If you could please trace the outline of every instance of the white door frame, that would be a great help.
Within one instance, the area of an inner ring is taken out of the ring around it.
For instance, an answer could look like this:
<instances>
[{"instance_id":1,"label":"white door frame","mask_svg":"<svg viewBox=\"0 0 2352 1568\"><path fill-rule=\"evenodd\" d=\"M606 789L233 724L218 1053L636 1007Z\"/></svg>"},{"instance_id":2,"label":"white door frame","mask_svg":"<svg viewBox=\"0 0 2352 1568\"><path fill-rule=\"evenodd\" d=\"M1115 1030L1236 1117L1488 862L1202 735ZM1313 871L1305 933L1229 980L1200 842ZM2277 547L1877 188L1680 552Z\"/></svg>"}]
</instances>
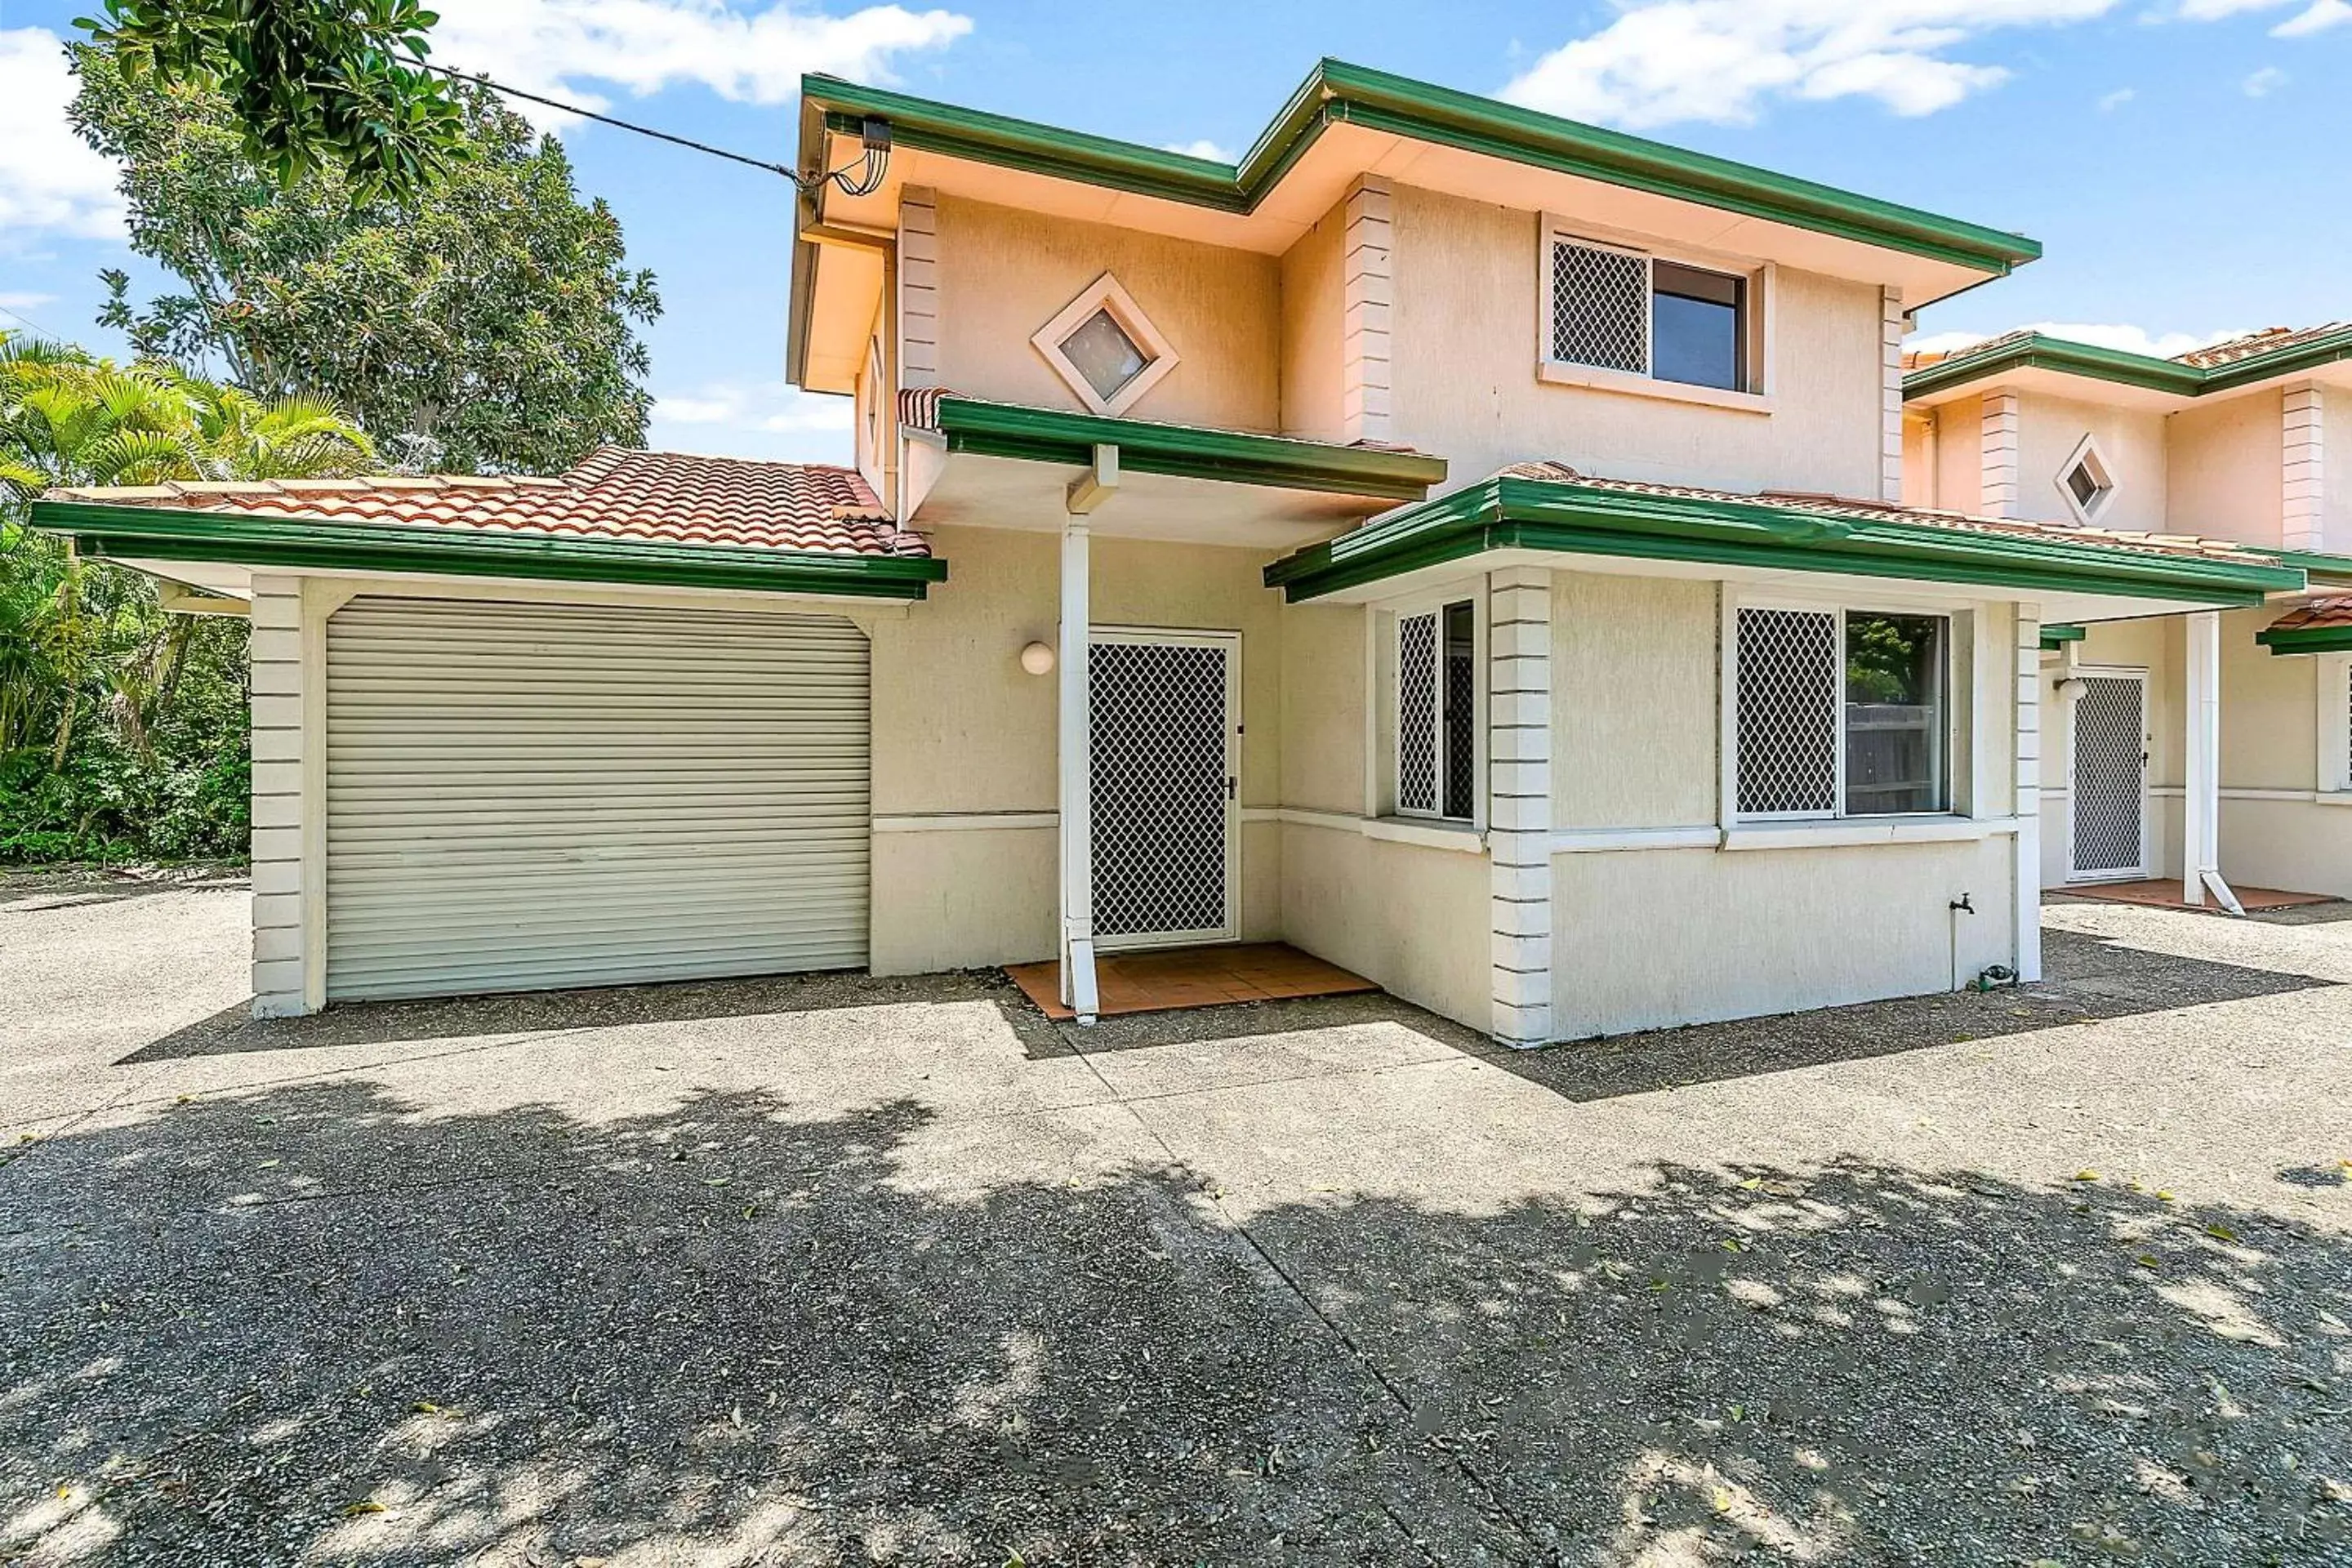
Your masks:
<instances>
[{"instance_id":1,"label":"white door frame","mask_svg":"<svg viewBox=\"0 0 2352 1568\"><path fill-rule=\"evenodd\" d=\"M1225 681L1223 846L1224 919L1218 930L1141 932L1108 935L1097 931L1095 949L1102 952L1225 942L1239 938L1240 879L1239 792L1241 725L1241 632L1236 630L1096 625L1089 629L1092 643L1211 647L1225 649ZM1102 868L1097 858L1094 877L1099 885ZM1094 815L1097 820L1104 815L1098 801Z\"/></svg>"},{"instance_id":2,"label":"white door frame","mask_svg":"<svg viewBox=\"0 0 2352 1568\"><path fill-rule=\"evenodd\" d=\"M2084 797L2081 769L2083 757L2076 721L2079 700L2066 704L2067 746L2069 760L2066 881L2069 885L2144 880L2153 876L2154 799L2152 782L2153 720L2150 673L2145 667L2102 666L2079 665L2069 673L2074 678L2129 680L2138 684L2142 757L2140 770L2139 838L2137 864L2132 868L2084 871L2077 867L2075 823Z\"/></svg>"}]
</instances>

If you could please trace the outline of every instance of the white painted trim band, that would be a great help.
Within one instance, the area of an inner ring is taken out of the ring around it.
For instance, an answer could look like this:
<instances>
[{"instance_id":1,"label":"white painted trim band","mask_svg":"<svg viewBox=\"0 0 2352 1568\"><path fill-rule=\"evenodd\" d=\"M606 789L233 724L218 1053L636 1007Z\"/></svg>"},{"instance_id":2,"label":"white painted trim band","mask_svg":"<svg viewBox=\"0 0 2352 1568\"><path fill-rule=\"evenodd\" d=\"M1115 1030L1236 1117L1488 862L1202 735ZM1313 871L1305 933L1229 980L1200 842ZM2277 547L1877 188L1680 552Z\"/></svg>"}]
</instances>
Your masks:
<instances>
[{"instance_id":1,"label":"white painted trim band","mask_svg":"<svg viewBox=\"0 0 2352 1568\"><path fill-rule=\"evenodd\" d=\"M1693 848L1717 849L1722 846L1724 831L1714 824L1648 827L1556 829L1550 834L1549 849L1554 855L1581 853Z\"/></svg>"},{"instance_id":2,"label":"white painted trim band","mask_svg":"<svg viewBox=\"0 0 2352 1568\"><path fill-rule=\"evenodd\" d=\"M1050 829L1058 826L1059 815L1055 811L1030 812L1008 811L1001 812L954 814L914 814L874 816L870 821L873 833L894 833L1029 829Z\"/></svg>"},{"instance_id":3,"label":"white painted trim band","mask_svg":"<svg viewBox=\"0 0 2352 1568\"><path fill-rule=\"evenodd\" d=\"M2020 826L2018 818L1974 818L1934 816L1911 818L1846 818L1763 826L1736 826L1725 832L1722 847L1728 851L1969 841L2016 834Z\"/></svg>"}]
</instances>

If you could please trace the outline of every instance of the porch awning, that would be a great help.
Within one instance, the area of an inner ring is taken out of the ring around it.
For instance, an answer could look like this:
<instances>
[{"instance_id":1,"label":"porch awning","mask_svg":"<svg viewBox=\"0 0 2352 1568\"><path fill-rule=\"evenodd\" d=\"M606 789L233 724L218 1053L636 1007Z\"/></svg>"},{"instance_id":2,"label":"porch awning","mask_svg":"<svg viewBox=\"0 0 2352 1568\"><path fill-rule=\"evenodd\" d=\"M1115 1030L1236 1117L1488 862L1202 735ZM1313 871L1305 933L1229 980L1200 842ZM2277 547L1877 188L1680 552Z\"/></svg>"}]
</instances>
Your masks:
<instances>
[{"instance_id":1,"label":"porch awning","mask_svg":"<svg viewBox=\"0 0 2352 1568\"><path fill-rule=\"evenodd\" d=\"M2352 652L2352 596L2320 598L2287 612L2254 637L2275 656Z\"/></svg>"},{"instance_id":2,"label":"porch awning","mask_svg":"<svg viewBox=\"0 0 2352 1568\"><path fill-rule=\"evenodd\" d=\"M2071 612L2101 600L2155 601L2162 607L2240 607L2262 604L2267 594L2303 591L2306 574L2269 554L2210 540L2123 532L1905 508L1888 503L1773 492L1745 494L1593 478L1555 463L1525 464L1440 500L1395 510L1339 538L1296 552L1266 568L1265 580L1294 602L1314 599L1488 552L1529 552L1794 573L1811 573L2017 590L2021 596L2063 600Z\"/></svg>"}]
</instances>

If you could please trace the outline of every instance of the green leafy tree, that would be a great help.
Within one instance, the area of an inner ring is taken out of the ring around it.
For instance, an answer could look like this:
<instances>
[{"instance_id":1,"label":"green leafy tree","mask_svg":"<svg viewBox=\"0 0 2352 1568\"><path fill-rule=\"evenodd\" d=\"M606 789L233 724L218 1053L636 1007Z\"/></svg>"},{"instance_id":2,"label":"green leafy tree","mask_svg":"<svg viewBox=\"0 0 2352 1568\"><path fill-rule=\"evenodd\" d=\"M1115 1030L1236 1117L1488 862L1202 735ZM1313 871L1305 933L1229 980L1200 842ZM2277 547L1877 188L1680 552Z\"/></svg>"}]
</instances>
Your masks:
<instances>
[{"instance_id":1,"label":"green leafy tree","mask_svg":"<svg viewBox=\"0 0 2352 1568\"><path fill-rule=\"evenodd\" d=\"M79 18L76 24L115 52L126 78L136 84L186 85L215 90L232 108L246 158L289 185L323 169L334 169L362 191L410 196L435 184L471 151L462 132L460 110L448 84L425 67L427 31L439 18L412 0L106 0L103 18Z\"/></svg>"},{"instance_id":2,"label":"green leafy tree","mask_svg":"<svg viewBox=\"0 0 2352 1568\"><path fill-rule=\"evenodd\" d=\"M244 630L241 622L164 615L146 576L75 556L66 544L26 527L24 503L52 486L346 476L370 468L375 456L365 434L331 405L310 396L267 399L156 363L120 366L76 349L0 334L0 861L134 851L168 856L242 852L246 818Z\"/></svg>"},{"instance_id":3,"label":"green leafy tree","mask_svg":"<svg viewBox=\"0 0 2352 1568\"><path fill-rule=\"evenodd\" d=\"M646 353L635 330L660 310L652 275L627 268L621 226L604 203L579 200L566 153L478 87L457 91L467 155L432 188L404 197L373 195L331 167L283 185L247 153L235 110L218 89L185 82L163 87L131 79L108 48L78 45L72 52L82 83L70 114L87 142L124 163L132 247L177 277L179 289L134 304L125 274L104 274L113 297L100 321L125 331L142 354L225 367L229 380L268 396L326 388L404 466L461 471L560 471L602 443L642 444L650 406Z\"/></svg>"}]
</instances>

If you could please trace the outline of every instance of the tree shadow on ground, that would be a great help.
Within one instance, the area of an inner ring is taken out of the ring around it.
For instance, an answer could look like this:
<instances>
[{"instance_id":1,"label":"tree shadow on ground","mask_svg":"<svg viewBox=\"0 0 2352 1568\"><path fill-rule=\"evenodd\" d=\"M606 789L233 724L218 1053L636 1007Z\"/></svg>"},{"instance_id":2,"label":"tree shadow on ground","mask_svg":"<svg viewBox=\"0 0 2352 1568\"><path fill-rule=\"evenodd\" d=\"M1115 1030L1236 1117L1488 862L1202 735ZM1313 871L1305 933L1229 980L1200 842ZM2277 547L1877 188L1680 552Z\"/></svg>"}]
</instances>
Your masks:
<instances>
[{"instance_id":1,"label":"tree shadow on ground","mask_svg":"<svg viewBox=\"0 0 2352 1568\"><path fill-rule=\"evenodd\" d=\"M2253 1210L2179 1203L2111 1178L2038 1189L1962 1171L1654 1167L1627 1193L1499 1194L1475 1213L1340 1191L1244 1211L1182 1167L1089 1156L1081 1120L948 1121L912 1100L834 1114L795 1110L787 1094L704 1094L637 1115L587 1121L541 1107L436 1116L365 1084L341 1080L195 1101L53 1139L0 1177L0 1560L51 1563L1588 1563L2103 1562L2341 1563L2351 1474L2352 1241Z\"/></svg>"}]
</instances>

